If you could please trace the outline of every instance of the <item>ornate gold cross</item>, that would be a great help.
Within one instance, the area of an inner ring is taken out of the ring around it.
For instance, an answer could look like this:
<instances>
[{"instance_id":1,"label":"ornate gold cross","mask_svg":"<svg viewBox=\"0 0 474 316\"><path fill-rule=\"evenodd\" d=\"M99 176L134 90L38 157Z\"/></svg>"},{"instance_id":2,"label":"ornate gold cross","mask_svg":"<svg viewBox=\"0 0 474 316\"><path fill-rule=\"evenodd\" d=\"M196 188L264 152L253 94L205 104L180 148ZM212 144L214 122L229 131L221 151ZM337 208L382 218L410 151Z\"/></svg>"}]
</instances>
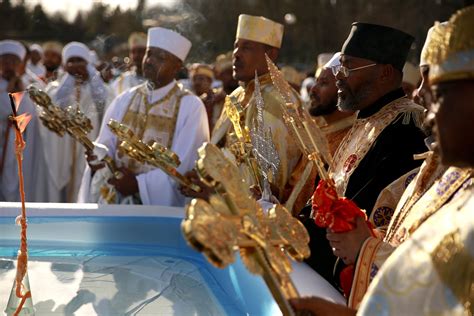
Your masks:
<instances>
[{"instance_id":1,"label":"ornate gold cross","mask_svg":"<svg viewBox=\"0 0 474 316\"><path fill-rule=\"evenodd\" d=\"M76 107L70 106L62 108L53 104L51 99L47 93L31 85L27 90L29 96L41 109L39 116L44 126L61 137L62 137L67 133L84 147L88 150L93 152L96 146L93 143L87 136L93 128L91 121L87 116ZM106 155L102 159L113 173L117 172L116 166L112 158Z\"/></svg>"},{"instance_id":2,"label":"ornate gold cross","mask_svg":"<svg viewBox=\"0 0 474 316\"><path fill-rule=\"evenodd\" d=\"M214 145L206 143L198 150L199 156L196 168L203 182L214 187L217 193L210 196L209 201L195 199L187 206L185 218L182 223L182 229L185 237L190 245L204 254L211 263L219 268L223 268L235 261L235 252L239 251L243 262L250 272L261 275L266 283L284 315L294 315L287 299L298 297L298 293L289 275L292 269L290 259L301 260L309 256L310 252L308 245L309 237L305 227L282 206L277 205L265 213L261 207L248 193L248 185L242 177L238 168L224 156L222 152Z\"/></svg>"},{"instance_id":3,"label":"ornate gold cross","mask_svg":"<svg viewBox=\"0 0 474 316\"><path fill-rule=\"evenodd\" d=\"M320 178L326 180L328 177L324 163L331 164L332 160L327 142L319 128L311 118L308 112L303 109L296 104L295 99L290 87L279 70L267 55L266 57L267 65L274 85L285 102L285 104L282 108L284 113L284 120L290 133L297 142L302 150L314 164L318 171Z\"/></svg>"},{"instance_id":4,"label":"ornate gold cross","mask_svg":"<svg viewBox=\"0 0 474 316\"><path fill-rule=\"evenodd\" d=\"M192 182L180 173L176 169L181 163L178 156L170 150L156 142L151 141L150 143L146 144L138 137L133 132L129 127L112 119L107 124L112 132L115 134L120 142L119 146L119 150L126 154L131 158L141 163L146 163L158 168L163 171L181 185L188 187L196 192L200 192L200 187Z\"/></svg>"}]
</instances>

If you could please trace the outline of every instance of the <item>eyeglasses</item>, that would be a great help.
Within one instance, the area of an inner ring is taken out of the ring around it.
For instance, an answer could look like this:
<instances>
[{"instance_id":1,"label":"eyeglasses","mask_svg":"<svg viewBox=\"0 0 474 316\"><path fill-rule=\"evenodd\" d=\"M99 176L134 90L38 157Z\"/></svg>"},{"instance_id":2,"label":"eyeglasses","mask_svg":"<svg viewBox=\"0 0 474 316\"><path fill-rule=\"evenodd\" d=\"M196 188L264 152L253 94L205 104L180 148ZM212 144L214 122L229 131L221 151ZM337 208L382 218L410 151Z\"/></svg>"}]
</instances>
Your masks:
<instances>
[{"instance_id":1,"label":"eyeglasses","mask_svg":"<svg viewBox=\"0 0 474 316\"><path fill-rule=\"evenodd\" d=\"M351 72L367 68L377 65L378 64L375 63L371 64L355 68L351 69L341 65L341 64L331 67L333 75L335 76L340 72L347 78L350 74Z\"/></svg>"}]
</instances>

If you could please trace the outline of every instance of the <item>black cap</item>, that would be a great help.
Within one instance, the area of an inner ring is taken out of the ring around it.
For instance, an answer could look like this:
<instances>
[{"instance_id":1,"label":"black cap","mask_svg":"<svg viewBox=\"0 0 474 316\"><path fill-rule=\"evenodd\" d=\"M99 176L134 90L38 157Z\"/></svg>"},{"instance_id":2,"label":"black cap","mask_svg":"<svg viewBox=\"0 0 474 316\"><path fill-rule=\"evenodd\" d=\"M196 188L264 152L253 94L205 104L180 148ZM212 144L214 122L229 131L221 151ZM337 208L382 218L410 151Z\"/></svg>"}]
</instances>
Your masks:
<instances>
[{"instance_id":1,"label":"black cap","mask_svg":"<svg viewBox=\"0 0 474 316\"><path fill-rule=\"evenodd\" d=\"M391 64L401 72L406 61L410 47L414 40L414 37L402 31L390 27L368 23L354 22L351 31L342 48L341 53L350 56L371 60L377 63L386 64Z\"/></svg>"}]
</instances>

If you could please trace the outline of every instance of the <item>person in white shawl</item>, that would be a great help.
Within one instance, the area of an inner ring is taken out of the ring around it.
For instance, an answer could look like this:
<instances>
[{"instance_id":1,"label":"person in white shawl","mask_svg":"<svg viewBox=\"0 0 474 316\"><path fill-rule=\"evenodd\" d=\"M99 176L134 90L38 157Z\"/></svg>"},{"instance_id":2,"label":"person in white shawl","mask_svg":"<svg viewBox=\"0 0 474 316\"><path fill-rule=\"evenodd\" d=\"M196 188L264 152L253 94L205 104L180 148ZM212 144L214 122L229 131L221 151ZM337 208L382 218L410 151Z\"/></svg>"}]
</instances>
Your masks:
<instances>
[{"instance_id":1,"label":"person in white shawl","mask_svg":"<svg viewBox=\"0 0 474 316\"><path fill-rule=\"evenodd\" d=\"M98 73L90 62L90 52L88 47L82 43L72 42L63 47L62 58L66 74L59 79L48 84L46 91L50 96L54 104L64 108L68 106L76 107L84 113L91 120L93 128L88 137L93 140L97 137L102 117L105 109L111 98L111 94ZM50 202L76 202L82 176L86 166L86 162L81 145L68 135L60 137L43 127L41 131L45 145L44 147L47 158L52 196L48 196Z\"/></svg>"},{"instance_id":2,"label":"person in white shawl","mask_svg":"<svg viewBox=\"0 0 474 316\"><path fill-rule=\"evenodd\" d=\"M147 165L138 164L117 150L118 141L107 125L110 119L114 119L127 126L146 143L154 141L169 148L179 156L181 163L177 170L183 174L194 167L197 156L197 149L205 142L209 140L209 133L207 117L203 103L199 98L181 87L175 79L191 47L191 42L181 35L171 30L159 27L148 29L147 48L143 64L143 73L148 81L123 93L114 100L105 114L99 136L95 141L108 147L107 154L114 159L120 170L120 176L114 177L103 164L98 164L93 153L88 153L88 159L93 171L88 167L83 179L78 202L121 203L140 203L148 205L185 206L185 197L178 191L178 184L161 170ZM104 192L111 192L111 188L116 191L114 195L103 196Z\"/></svg>"},{"instance_id":3,"label":"person in white shawl","mask_svg":"<svg viewBox=\"0 0 474 316\"><path fill-rule=\"evenodd\" d=\"M0 79L0 201L20 201L19 183L17 163L15 153L15 133L14 128L8 118L12 113L8 93L21 92L26 88L22 82L20 73L21 63L25 56L26 52L25 48L19 42L10 40L5 40L0 42L0 70L1 74ZM23 165L25 185L25 192L26 200L30 202L45 202L46 192L47 188L41 185L46 171L42 145L39 129L40 122L39 122L35 106L26 95L20 103L17 114L28 113L32 116L31 120L23 134L26 145L23 154Z\"/></svg>"}]
</instances>

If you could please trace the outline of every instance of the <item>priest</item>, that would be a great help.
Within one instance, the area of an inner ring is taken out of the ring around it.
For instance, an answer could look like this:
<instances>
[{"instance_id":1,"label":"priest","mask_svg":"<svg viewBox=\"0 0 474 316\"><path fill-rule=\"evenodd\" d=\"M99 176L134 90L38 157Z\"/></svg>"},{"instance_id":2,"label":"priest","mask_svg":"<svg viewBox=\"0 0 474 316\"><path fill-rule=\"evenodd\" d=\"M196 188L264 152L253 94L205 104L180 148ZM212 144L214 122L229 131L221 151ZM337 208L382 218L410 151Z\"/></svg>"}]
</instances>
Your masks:
<instances>
[{"instance_id":1,"label":"priest","mask_svg":"<svg viewBox=\"0 0 474 316\"><path fill-rule=\"evenodd\" d=\"M90 166L86 171L82 180L79 202L120 203L130 203L150 205L184 206L185 198L178 190L178 184L161 170L151 166L140 164L118 151L118 141L107 125L111 118L127 126L146 143L154 141L170 149L179 156L181 163L177 170L182 174L193 168L197 157L197 149L205 142L209 140L209 132L206 111L201 100L178 84L175 79L185 60L191 47L191 42L179 33L165 28L155 27L148 30L147 47L143 64L143 73L148 82L129 89L116 98L109 107L106 113L96 142L106 146L108 155L113 158L120 171L120 175L111 175L103 165L94 163L95 156L91 153L87 153ZM110 195L111 187L116 194Z\"/></svg>"},{"instance_id":2,"label":"priest","mask_svg":"<svg viewBox=\"0 0 474 316\"><path fill-rule=\"evenodd\" d=\"M283 37L283 25L261 16L252 16L243 14L239 16L236 37L233 54L233 77L243 85L232 92L231 97L235 97L240 103L243 109L241 116L241 122L250 130L254 127L257 110L255 99L253 98L255 86L255 76L257 72L262 97L265 105L264 114L265 128L270 128L272 132L272 140L278 153L280 164L279 170L273 182L272 193L281 203L285 203L289 197L302 173L307 160L302 154L297 144L288 131L283 118L283 108L286 104L272 82L264 55L268 55L271 60L277 60ZM237 140L231 122L223 110L221 116L217 121L212 133L211 142L222 147L225 153L239 165L246 179L250 185L256 184L247 165L239 161L238 156L233 149ZM307 186L296 196L295 208L300 209L310 196L312 188ZM296 91L292 90L293 97L297 106L301 107L301 101ZM315 180L314 179L307 180L307 184Z\"/></svg>"},{"instance_id":3,"label":"priest","mask_svg":"<svg viewBox=\"0 0 474 316\"><path fill-rule=\"evenodd\" d=\"M474 160L474 138L472 133L465 133L470 127L474 118L474 108L471 101L474 97L474 54L473 35L474 6L470 6L455 13L450 19L443 33L434 28L435 43L426 59L429 64L429 79L433 95L433 105L430 110L434 121L434 130L442 163L457 168L465 177L451 177L437 186L438 199L443 200L446 193L454 194L439 209L428 206L426 215L410 225L410 231L415 231L386 261L372 283L356 315L420 315L424 314L453 315L472 315L474 271L473 259L474 253L473 241L474 223L472 212L474 205L474 180L473 176ZM316 298L304 298L292 301L296 310L310 310L312 315L355 315L357 311ZM454 191L452 185L456 182L461 182Z\"/></svg>"},{"instance_id":4,"label":"priest","mask_svg":"<svg viewBox=\"0 0 474 316\"><path fill-rule=\"evenodd\" d=\"M48 84L46 91L50 96L54 104L64 108L71 105L84 113L91 121L93 129L88 136L91 140L97 137L101 121L106 105L110 102L111 94L100 75L90 62L90 50L85 44L78 42L71 42L63 48L62 57L66 74L59 79ZM68 135L60 137L43 127L41 131L48 163L49 176L52 195L48 198L50 202L74 202L75 203L86 164L81 145Z\"/></svg>"},{"instance_id":5,"label":"priest","mask_svg":"<svg viewBox=\"0 0 474 316\"><path fill-rule=\"evenodd\" d=\"M23 45L17 41L9 40L0 41L0 120L0 201L20 201L20 194L18 188L19 181L17 164L15 152L15 134L14 127L9 118L12 113L8 93L22 92L25 88L21 79L21 64L25 57L26 51ZM42 184L46 174L45 159L41 138L39 133L40 123L34 105L26 95L19 104L18 114L29 113L32 117L23 135L26 145L23 155L23 165L25 184L25 191L26 201L33 202L47 202L46 187Z\"/></svg>"},{"instance_id":6,"label":"priest","mask_svg":"<svg viewBox=\"0 0 474 316\"><path fill-rule=\"evenodd\" d=\"M379 194L386 186L404 174L420 165L422 161L415 161L412 155L424 152L426 148L424 144L425 135L421 128L423 117L423 109L411 101L405 94L402 88L402 70L414 37L404 32L385 26L357 22L352 25L351 31L341 50L341 64L335 69L338 91L338 106L340 110L357 112L357 118L351 129L342 141L334 156L334 163L330 169L330 174L335 183L335 188L339 196L349 198L370 215ZM358 248L349 232L326 235L325 231L314 226L311 219L306 224L312 235L312 255L308 261L314 268L329 280L339 283L339 272L333 278L333 266L337 256L346 249ZM342 260L347 264L353 264L355 259L353 255ZM344 285L344 292L348 295L350 283ZM326 238L330 239L332 246L327 243ZM392 214L381 214L388 217Z\"/></svg>"}]
</instances>

